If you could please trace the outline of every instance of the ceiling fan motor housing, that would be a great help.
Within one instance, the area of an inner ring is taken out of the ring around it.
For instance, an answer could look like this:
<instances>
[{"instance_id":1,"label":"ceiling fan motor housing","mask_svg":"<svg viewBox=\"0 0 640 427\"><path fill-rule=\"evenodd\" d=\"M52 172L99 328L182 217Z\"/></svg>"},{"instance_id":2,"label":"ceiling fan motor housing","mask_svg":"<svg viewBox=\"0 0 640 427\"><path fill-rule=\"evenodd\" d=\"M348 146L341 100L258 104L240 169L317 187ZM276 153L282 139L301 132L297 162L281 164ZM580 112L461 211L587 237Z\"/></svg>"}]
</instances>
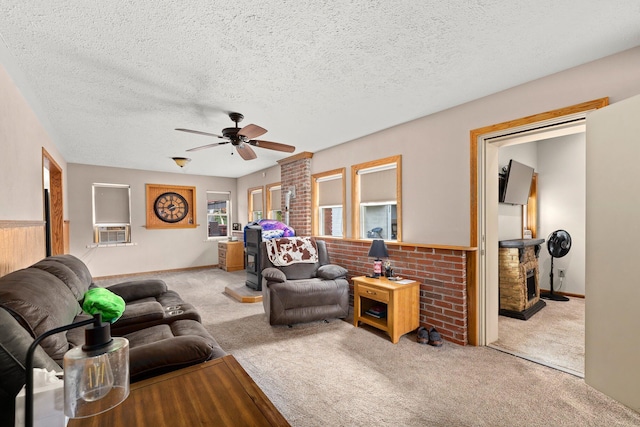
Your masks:
<instances>
[{"instance_id":1,"label":"ceiling fan motor housing","mask_svg":"<svg viewBox=\"0 0 640 427\"><path fill-rule=\"evenodd\" d=\"M242 121L244 117L243 114L235 112L230 112L229 115L230 119L234 122L236 122L236 124Z\"/></svg>"}]
</instances>

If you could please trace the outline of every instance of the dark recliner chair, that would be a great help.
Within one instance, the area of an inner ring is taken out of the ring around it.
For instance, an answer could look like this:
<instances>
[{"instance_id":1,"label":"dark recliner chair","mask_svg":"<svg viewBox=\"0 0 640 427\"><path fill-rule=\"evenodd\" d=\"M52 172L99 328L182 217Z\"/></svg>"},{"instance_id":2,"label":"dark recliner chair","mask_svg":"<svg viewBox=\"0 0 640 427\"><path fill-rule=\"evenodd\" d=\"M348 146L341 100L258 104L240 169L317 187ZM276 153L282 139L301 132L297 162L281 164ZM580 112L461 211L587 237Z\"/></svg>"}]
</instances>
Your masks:
<instances>
[{"instance_id":1,"label":"dark recliner chair","mask_svg":"<svg viewBox=\"0 0 640 427\"><path fill-rule=\"evenodd\" d=\"M262 272L262 284L263 304L265 312L271 325L289 325L333 318L347 318L349 309L349 286L346 276L348 272L345 268L330 263L325 241L316 240L318 255L318 263L297 263L282 267L277 267L271 263L267 254L266 242L261 243L260 252L260 260Z\"/></svg>"}]
</instances>

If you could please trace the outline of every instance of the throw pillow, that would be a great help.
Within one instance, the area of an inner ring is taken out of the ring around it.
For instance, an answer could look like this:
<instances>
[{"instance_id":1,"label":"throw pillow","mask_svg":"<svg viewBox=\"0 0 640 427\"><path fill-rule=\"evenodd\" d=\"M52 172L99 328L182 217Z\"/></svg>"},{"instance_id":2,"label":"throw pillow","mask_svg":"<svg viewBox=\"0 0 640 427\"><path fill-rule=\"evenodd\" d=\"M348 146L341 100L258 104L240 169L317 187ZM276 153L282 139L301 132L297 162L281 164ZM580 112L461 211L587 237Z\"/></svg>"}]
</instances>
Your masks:
<instances>
[{"instance_id":1,"label":"throw pillow","mask_svg":"<svg viewBox=\"0 0 640 427\"><path fill-rule=\"evenodd\" d=\"M327 280L333 280L339 278L344 278L348 272L348 270L340 266L332 264L327 264L319 267L316 273L317 277Z\"/></svg>"},{"instance_id":2,"label":"throw pillow","mask_svg":"<svg viewBox=\"0 0 640 427\"><path fill-rule=\"evenodd\" d=\"M99 312L102 316L102 320L108 322L113 323L120 318L125 309L125 303L124 299L107 289L105 288L97 287L88 290L84 295L83 310L87 313L93 315Z\"/></svg>"}]
</instances>

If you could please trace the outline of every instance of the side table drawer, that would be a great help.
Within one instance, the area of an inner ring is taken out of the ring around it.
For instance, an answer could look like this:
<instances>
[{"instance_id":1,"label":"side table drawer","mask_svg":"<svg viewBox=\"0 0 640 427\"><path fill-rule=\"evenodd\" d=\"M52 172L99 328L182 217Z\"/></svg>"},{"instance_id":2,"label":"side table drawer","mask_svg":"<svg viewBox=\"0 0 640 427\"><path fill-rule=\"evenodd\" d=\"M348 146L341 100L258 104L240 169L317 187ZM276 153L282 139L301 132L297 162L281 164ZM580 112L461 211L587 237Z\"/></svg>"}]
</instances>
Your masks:
<instances>
[{"instance_id":1,"label":"side table drawer","mask_svg":"<svg viewBox=\"0 0 640 427\"><path fill-rule=\"evenodd\" d=\"M370 287L365 285L359 284L358 287L358 294L363 297L375 300L381 302L388 302L390 299L390 294L388 290L381 289Z\"/></svg>"}]
</instances>

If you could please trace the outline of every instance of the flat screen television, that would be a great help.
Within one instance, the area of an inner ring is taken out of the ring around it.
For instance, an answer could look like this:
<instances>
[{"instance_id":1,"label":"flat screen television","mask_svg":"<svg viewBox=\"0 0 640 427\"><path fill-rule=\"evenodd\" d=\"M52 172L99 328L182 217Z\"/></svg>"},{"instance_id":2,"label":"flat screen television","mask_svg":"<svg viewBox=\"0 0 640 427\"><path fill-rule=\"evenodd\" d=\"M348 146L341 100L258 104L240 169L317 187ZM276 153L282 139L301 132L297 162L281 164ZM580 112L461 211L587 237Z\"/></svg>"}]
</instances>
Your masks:
<instances>
[{"instance_id":1,"label":"flat screen television","mask_svg":"<svg viewBox=\"0 0 640 427\"><path fill-rule=\"evenodd\" d=\"M532 180L534 172L534 168L528 166L511 159L507 168L500 181L500 202L507 204L518 205L527 205L531 187Z\"/></svg>"}]
</instances>

